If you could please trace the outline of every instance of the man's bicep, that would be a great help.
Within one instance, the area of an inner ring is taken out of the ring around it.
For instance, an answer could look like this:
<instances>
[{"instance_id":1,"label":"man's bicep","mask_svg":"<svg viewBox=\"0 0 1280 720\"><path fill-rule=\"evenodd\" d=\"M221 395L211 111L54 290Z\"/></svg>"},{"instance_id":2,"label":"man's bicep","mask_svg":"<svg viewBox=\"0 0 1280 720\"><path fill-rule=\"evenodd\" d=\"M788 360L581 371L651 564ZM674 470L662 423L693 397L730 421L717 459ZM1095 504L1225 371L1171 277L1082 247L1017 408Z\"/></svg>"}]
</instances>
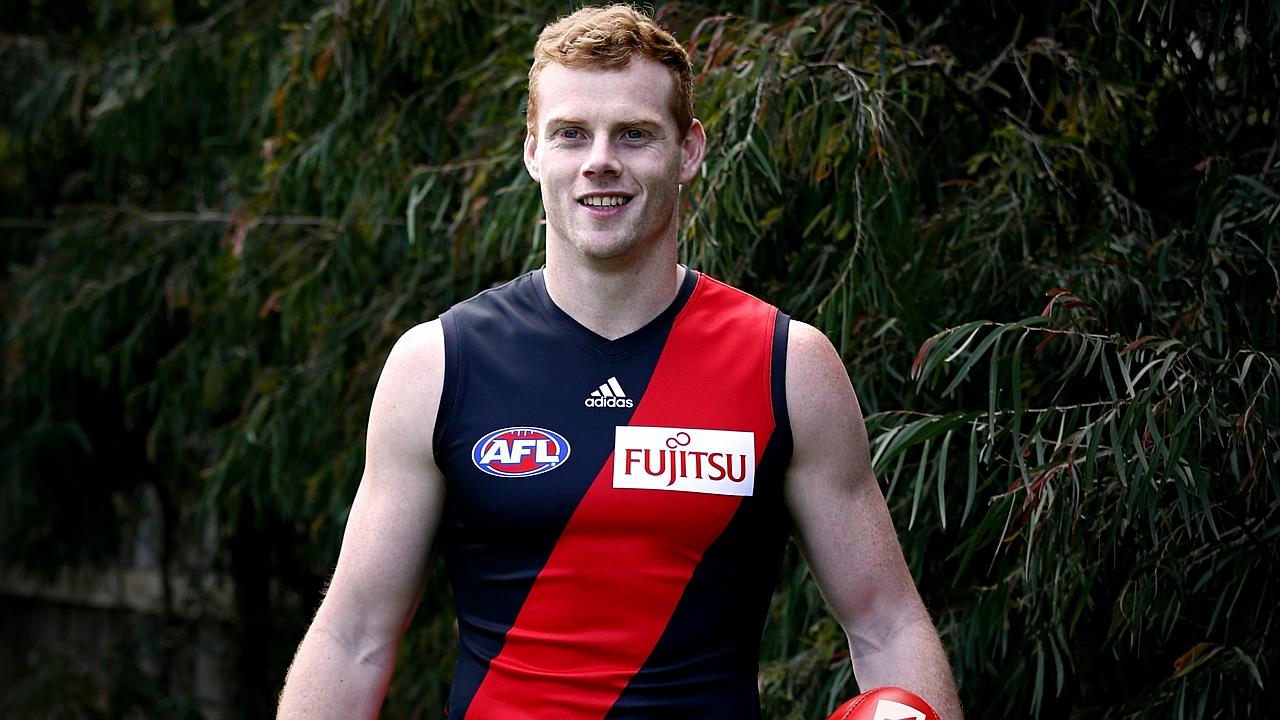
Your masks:
<instances>
[{"instance_id":1,"label":"man's bicep","mask_svg":"<svg viewBox=\"0 0 1280 720\"><path fill-rule=\"evenodd\" d=\"M829 608L851 635L866 636L884 630L884 623L895 624L900 598L916 596L884 499L871 469L866 429L852 386L836 351L821 332L803 323L794 323L788 344L787 401L795 447L787 478L786 497L799 545Z\"/></svg>"},{"instance_id":2,"label":"man's bicep","mask_svg":"<svg viewBox=\"0 0 1280 720\"><path fill-rule=\"evenodd\" d=\"M379 636L400 632L412 613L427 573L431 545L438 527L444 499L444 481L433 459L431 440L443 378L443 341L438 321L414 328L399 340L387 360L374 395L367 432L365 469L349 516L339 560L321 612L334 614L332 619L345 624L357 623L354 632Z\"/></svg>"}]
</instances>

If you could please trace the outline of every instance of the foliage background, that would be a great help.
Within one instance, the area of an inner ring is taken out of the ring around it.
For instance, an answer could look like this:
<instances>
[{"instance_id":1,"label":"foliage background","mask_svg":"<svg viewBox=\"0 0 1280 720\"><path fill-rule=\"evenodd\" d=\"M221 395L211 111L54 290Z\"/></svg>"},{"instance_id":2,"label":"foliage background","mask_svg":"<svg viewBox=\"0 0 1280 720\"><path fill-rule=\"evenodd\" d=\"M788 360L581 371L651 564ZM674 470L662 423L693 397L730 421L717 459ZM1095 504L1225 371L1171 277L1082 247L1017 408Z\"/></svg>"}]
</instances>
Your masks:
<instances>
[{"instance_id":1,"label":"foliage background","mask_svg":"<svg viewBox=\"0 0 1280 720\"><path fill-rule=\"evenodd\" d=\"M1039 4L926 0L897 3L662 3L657 12L695 54L701 115L714 142L703 175L688 192L682 258L822 327L842 351L869 421L875 461L910 564L945 639L970 718L1266 717L1276 702L1280 455L1277 246L1280 10L1272 3L1055 0ZM335 556L362 462L363 425L380 365L398 334L475 292L542 263L538 194L519 163L525 70L535 33L568 5L517 0L133 1L56 4L34 0L0 9L0 293L4 314L0 564L45 577L63 568L109 566L155 516L165 581L231 577L236 686L222 713L266 717ZM217 710L164 661L193 639L184 600L166 592L165 633L141 656L130 634L116 642L114 663L90 668L43 655L26 680L0 697L5 716L173 716ZM766 718L818 718L854 689L842 636L791 552L763 645L761 681ZM453 630L443 583L434 582L406 639L384 715L436 718L447 685Z\"/></svg>"}]
</instances>

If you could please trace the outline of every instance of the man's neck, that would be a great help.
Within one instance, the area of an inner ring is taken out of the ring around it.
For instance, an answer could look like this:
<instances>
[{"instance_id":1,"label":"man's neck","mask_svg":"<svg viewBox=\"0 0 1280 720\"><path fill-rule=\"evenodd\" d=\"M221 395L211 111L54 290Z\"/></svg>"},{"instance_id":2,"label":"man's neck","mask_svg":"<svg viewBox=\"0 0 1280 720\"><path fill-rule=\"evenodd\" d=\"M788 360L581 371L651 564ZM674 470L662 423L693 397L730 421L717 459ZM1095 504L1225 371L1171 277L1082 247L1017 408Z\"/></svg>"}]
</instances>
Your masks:
<instances>
[{"instance_id":1,"label":"man's neck","mask_svg":"<svg viewBox=\"0 0 1280 720\"><path fill-rule=\"evenodd\" d=\"M607 339L617 339L638 330L667 308L675 298L686 269L677 264L673 245L668 252L659 253L641 262L603 263L585 263L559 260L549 253L544 276L548 293L557 306L581 325Z\"/></svg>"}]
</instances>

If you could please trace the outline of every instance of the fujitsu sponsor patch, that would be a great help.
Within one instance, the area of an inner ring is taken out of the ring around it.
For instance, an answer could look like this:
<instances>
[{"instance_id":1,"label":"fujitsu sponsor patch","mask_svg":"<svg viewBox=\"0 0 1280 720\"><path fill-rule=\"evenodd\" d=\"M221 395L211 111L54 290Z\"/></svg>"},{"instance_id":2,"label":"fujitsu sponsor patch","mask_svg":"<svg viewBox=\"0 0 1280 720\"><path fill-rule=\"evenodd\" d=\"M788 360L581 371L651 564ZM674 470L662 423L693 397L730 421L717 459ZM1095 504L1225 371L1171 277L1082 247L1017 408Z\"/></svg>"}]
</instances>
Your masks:
<instances>
[{"instance_id":1,"label":"fujitsu sponsor patch","mask_svg":"<svg viewBox=\"0 0 1280 720\"><path fill-rule=\"evenodd\" d=\"M516 426L496 430L480 438L473 447L472 460L476 467L488 474L501 477L524 477L540 474L551 470L566 462L570 453L570 445L563 436L553 431L541 428Z\"/></svg>"},{"instance_id":2,"label":"fujitsu sponsor patch","mask_svg":"<svg viewBox=\"0 0 1280 720\"><path fill-rule=\"evenodd\" d=\"M637 426L618 426L615 430L613 488L666 490L740 496L751 496L754 490L755 468L755 444L752 432L737 431Z\"/></svg>"}]
</instances>

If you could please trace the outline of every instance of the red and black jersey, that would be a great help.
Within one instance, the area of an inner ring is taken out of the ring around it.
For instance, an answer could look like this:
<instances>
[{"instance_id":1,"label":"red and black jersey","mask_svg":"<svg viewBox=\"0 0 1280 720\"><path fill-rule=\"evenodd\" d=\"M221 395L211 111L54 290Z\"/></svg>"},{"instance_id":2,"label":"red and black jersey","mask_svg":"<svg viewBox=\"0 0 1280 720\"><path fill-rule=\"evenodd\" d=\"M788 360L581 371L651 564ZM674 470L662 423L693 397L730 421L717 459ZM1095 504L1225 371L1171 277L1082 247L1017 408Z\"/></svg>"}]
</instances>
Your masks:
<instances>
[{"instance_id":1,"label":"red and black jersey","mask_svg":"<svg viewBox=\"0 0 1280 720\"><path fill-rule=\"evenodd\" d=\"M687 271L674 303L646 326L620 339L606 340L577 323L550 300L540 270L459 304L442 316L446 354L444 390L434 436L437 461L447 480L447 498L440 539L459 617L459 650L448 716L472 720L549 719L562 720L739 719L760 717L757 684L759 643L788 528L781 483L792 450L783 383L788 319L774 307L695 271Z\"/></svg>"}]
</instances>

